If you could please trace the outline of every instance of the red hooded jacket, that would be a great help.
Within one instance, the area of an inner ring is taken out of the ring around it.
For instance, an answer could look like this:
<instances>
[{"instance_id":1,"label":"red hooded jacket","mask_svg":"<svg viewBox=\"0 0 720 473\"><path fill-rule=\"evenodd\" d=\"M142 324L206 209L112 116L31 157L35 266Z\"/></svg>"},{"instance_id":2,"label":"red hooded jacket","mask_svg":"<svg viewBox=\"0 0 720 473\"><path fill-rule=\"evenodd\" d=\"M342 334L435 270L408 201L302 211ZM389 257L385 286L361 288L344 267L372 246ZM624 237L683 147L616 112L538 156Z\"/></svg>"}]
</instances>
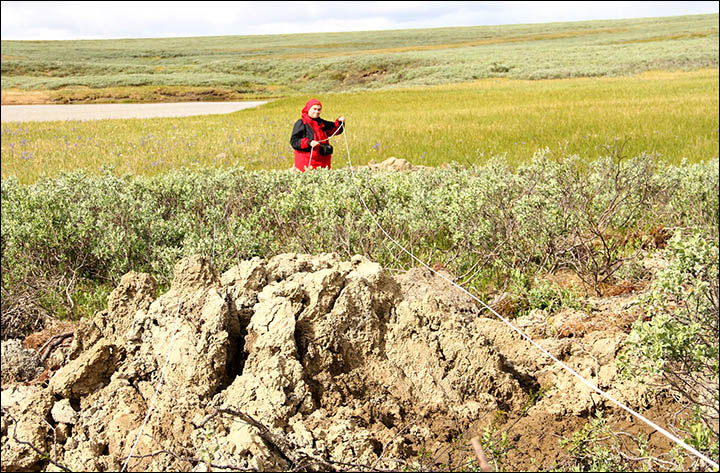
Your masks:
<instances>
[{"instance_id":1,"label":"red hooded jacket","mask_svg":"<svg viewBox=\"0 0 720 473\"><path fill-rule=\"evenodd\" d=\"M314 169L319 167L330 168L332 155L330 154L319 154L319 147L311 148L309 143L314 140L324 143L328 143L327 138L337 132L342 133L342 129L338 130L341 124L337 119L334 123L319 118L315 119L309 117L308 112L313 105L322 105L317 99L311 99L305 105L301 113L301 117L294 125L291 137L290 142L295 154L295 167L303 172L308 168Z\"/></svg>"}]
</instances>

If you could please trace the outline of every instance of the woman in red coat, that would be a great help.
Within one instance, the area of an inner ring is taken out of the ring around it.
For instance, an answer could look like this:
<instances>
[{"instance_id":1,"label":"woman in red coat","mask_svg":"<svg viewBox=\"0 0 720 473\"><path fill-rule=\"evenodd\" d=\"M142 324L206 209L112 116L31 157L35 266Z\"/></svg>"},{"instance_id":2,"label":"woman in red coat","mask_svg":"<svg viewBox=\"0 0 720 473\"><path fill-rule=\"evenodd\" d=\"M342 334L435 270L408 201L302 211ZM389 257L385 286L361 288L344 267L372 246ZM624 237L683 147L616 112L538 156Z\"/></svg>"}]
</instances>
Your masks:
<instances>
[{"instance_id":1,"label":"woman in red coat","mask_svg":"<svg viewBox=\"0 0 720 473\"><path fill-rule=\"evenodd\" d=\"M321 119L322 104L317 99L310 99L302 110L300 119L295 123L291 136L290 142L295 154L295 167L303 172L308 168L314 169L320 167L331 168L332 148L328 141L328 137L343 132L345 119L342 115L334 123Z\"/></svg>"}]
</instances>

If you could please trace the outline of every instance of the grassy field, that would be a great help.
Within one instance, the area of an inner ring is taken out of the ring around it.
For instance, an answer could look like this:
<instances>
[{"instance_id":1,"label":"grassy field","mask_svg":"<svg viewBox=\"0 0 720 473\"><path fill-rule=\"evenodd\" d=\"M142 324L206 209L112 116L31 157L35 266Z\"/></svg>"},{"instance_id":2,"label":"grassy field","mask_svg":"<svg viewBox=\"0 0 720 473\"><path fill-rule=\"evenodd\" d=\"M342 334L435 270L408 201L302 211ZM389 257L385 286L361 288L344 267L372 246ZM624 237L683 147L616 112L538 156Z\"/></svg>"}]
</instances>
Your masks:
<instances>
[{"instance_id":1,"label":"grassy field","mask_svg":"<svg viewBox=\"0 0 720 473\"><path fill-rule=\"evenodd\" d=\"M621 76L652 70L689 70L718 67L718 14L623 20L339 33L81 41L2 41L2 103L113 102L185 100L222 100L292 95L298 93L322 93L457 83L489 78L541 79L554 78Z\"/></svg>"},{"instance_id":2,"label":"grassy field","mask_svg":"<svg viewBox=\"0 0 720 473\"><path fill-rule=\"evenodd\" d=\"M540 80L487 79L464 84L404 89L318 95L324 103L323 117L331 119L344 114L348 121L348 140L353 164L364 164L394 156L419 164L434 166L453 161L463 164L482 164L493 156L505 156L512 165L528 161L537 150L548 148L556 154L577 154L588 160L602 156L624 144L624 154L657 153L667 162L679 163L684 159L695 162L718 157L718 69L685 72L648 72L631 77ZM2 179L15 176L23 183L32 183L44 176L57 176L61 171L81 168L97 174L104 166L112 166L117 174L154 175L178 168L243 166L247 169L285 169L292 166L292 151L289 145L290 130L308 96L295 96L277 100L258 108L229 114L177 118L21 123L2 124ZM334 137L334 167L345 167L347 155L343 137Z\"/></svg>"},{"instance_id":3,"label":"grassy field","mask_svg":"<svg viewBox=\"0 0 720 473\"><path fill-rule=\"evenodd\" d=\"M483 164L490 156L505 156L512 165L526 161L539 149L579 154L590 161L623 145L625 154L656 153L669 162L698 161L718 156L718 18L717 14L644 19L345 33L87 41L2 41L2 103L149 102L188 100L232 100L264 97L277 99L261 108L228 115L164 119L10 124L2 125L2 179L15 176L24 184L71 169L83 168L95 173L107 165L120 174L153 175L181 167L244 167L248 169L284 169L293 165L288 133L304 102L313 95L325 102L324 117L348 116L351 157L357 165L394 156L434 167L453 160L463 164ZM347 156L343 138L335 138L335 167L345 166Z\"/></svg>"}]
</instances>

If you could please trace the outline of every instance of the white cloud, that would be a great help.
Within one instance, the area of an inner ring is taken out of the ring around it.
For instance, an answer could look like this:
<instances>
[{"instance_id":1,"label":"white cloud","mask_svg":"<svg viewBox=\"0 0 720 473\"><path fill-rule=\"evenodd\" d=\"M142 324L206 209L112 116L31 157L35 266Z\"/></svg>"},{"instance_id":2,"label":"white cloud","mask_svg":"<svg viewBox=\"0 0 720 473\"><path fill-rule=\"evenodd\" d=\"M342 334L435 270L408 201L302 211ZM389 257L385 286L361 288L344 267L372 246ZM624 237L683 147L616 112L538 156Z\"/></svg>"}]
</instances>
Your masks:
<instances>
[{"instance_id":1,"label":"white cloud","mask_svg":"<svg viewBox=\"0 0 720 473\"><path fill-rule=\"evenodd\" d=\"M718 12L718 2L644 2L640 1L612 2L595 1L581 2L434 2L411 2L401 1L379 2L316 2L151 2L36 2L2 1L2 39L88 39L260 34L373 30L507 24L680 15Z\"/></svg>"}]
</instances>

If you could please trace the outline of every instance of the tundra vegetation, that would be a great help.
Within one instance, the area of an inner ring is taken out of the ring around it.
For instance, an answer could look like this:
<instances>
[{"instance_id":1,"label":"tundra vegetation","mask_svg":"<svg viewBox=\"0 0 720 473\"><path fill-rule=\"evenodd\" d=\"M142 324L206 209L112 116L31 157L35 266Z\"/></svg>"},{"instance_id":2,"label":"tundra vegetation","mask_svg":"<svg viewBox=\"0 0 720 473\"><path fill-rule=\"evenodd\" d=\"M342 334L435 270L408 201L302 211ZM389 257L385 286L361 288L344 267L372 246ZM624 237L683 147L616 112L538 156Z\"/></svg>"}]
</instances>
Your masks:
<instances>
[{"instance_id":1,"label":"tundra vegetation","mask_svg":"<svg viewBox=\"0 0 720 473\"><path fill-rule=\"evenodd\" d=\"M524 318L535 311L582 307L585 298L613 295L621 288L638 289L639 319L629 328L621 369L630 380L659 379L658 391L669 388L684 411L674 428L689 443L718 461L718 15L673 18L365 33L146 40L62 42L3 41L2 76L3 103L34 97L41 102L177 100L181 96L228 99L268 96L279 98L263 107L220 117L2 124L2 339L18 338L42 327L46 317L73 320L91 316L107 305L107 296L128 270L149 272L166 290L178 258L201 253L222 269L253 256L268 258L283 252L362 254L391 271L404 271L417 264L387 241L361 203L358 191L389 235L429 264L446 269L457 281L485 300L510 293L510 317ZM287 134L308 94L322 94L325 118L334 113L348 116L350 151L354 166L395 156L436 169L394 173L349 170L343 138L335 138L334 171L293 172ZM568 454L555 466L561 470L704 469L703 464L674 449L674 457L656 461L643 436L635 436L634 457L622 453L622 442L599 410L586 426L561 442ZM483 447L499 469L513 443L490 426L482 436ZM549 281L548 275L571 273L580 284L566 287ZM653 274L642 261L659 257L667 264Z\"/></svg>"},{"instance_id":2,"label":"tundra vegetation","mask_svg":"<svg viewBox=\"0 0 720 473\"><path fill-rule=\"evenodd\" d=\"M81 102L184 100L222 100L286 95L448 84L487 78L538 79L620 76L652 70L692 70L700 68L716 68L718 63L718 14L643 19L384 31L307 34L81 41L2 41L2 99L4 104L34 101L66 103Z\"/></svg>"},{"instance_id":3,"label":"tundra vegetation","mask_svg":"<svg viewBox=\"0 0 720 473\"><path fill-rule=\"evenodd\" d=\"M685 158L693 163L717 156L718 132L718 69L688 72L651 72L632 77L527 81L505 80L484 80L465 84L387 91L367 91L321 96L324 106L323 117L333 119L341 114L347 116L349 125L347 136L353 165L399 157L420 165L437 166L454 161L464 165L481 165L494 156L503 156L513 167L526 161L539 149L549 148L556 155L576 154L589 161L607 154L607 149L622 143L626 155L658 154L666 161L678 164ZM16 176L23 183L31 183L42 177L56 177L62 170L83 169L96 174L104 167L112 167L116 174L157 175L178 168L231 168L239 165L249 170L286 169L293 166L293 153L288 143L290 131L307 97L282 98L258 108L230 114L175 118L49 122L2 123L2 178ZM335 146L333 167L345 167L349 161L343 136L332 139Z\"/></svg>"}]
</instances>

